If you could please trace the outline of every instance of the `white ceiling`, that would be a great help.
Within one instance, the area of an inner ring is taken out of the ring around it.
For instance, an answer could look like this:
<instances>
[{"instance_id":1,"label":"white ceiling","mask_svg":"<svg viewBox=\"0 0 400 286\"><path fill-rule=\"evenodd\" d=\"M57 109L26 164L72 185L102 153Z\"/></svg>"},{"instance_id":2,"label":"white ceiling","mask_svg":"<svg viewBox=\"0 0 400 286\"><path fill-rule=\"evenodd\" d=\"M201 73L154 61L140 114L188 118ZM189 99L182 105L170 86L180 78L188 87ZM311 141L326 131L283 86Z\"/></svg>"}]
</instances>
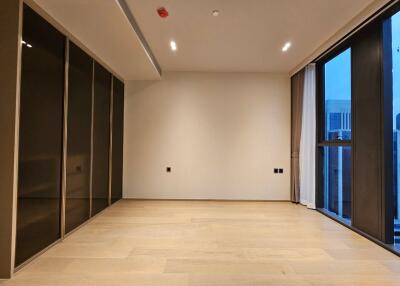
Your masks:
<instances>
[{"instance_id":1,"label":"white ceiling","mask_svg":"<svg viewBox=\"0 0 400 286\"><path fill-rule=\"evenodd\" d=\"M240 71L289 72L374 0L125 0L134 16L163 71L220 71L235 72ZM116 0L25 0L35 2L108 66L125 80L158 79L159 75L156 69L124 13ZM171 15L166 19L160 19L155 10L164 5ZM169 49L169 43L172 38L178 43L178 51L174 53ZM281 49L286 41L291 41L293 45L289 52L282 53ZM221 14L217 17L210 16L213 9L219 9Z\"/></svg>"},{"instance_id":2,"label":"white ceiling","mask_svg":"<svg viewBox=\"0 0 400 286\"><path fill-rule=\"evenodd\" d=\"M370 4L374 0L167 0L126 0L157 59L164 71L253 71L288 72L313 52L319 46ZM157 15L156 9L162 6L166 7L171 15L166 19L162 19ZM178 52L174 53L168 48L170 39L176 40L178 47ZM289 52L284 54L280 51L286 41L291 41L293 45ZM220 16L214 18L210 13L215 9L220 10Z\"/></svg>"},{"instance_id":3,"label":"white ceiling","mask_svg":"<svg viewBox=\"0 0 400 286\"><path fill-rule=\"evenodd\" d=\"M48 14L59 23L111 69L126 80L137 79L158 79L159 75L142 46L142 45L121 8L115 0L32 0L38 5Z\"/></svg>"}]
</instances>

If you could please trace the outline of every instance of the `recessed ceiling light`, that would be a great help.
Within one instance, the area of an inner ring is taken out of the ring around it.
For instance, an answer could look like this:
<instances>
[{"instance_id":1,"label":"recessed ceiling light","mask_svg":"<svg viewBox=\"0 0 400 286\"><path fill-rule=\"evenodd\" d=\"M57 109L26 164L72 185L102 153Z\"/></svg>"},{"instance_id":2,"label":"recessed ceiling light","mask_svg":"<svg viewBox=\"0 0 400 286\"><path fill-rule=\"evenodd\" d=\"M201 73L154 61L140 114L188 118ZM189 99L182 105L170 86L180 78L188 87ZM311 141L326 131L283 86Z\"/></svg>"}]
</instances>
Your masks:
<instances>
[{"instance_id":1,"label":"recessed ceiling light","mask_svg":"<svg viewBox=\"0 0 400 286\"><path fill-rule=\"evenodd\" d=\"M287 52L291 46L292 44L289 42L288 42L282 47L282 51L285 52Z\"/></svg>"},{"instance_id":2,"label":"recessed ceiling light","mask_svg":"<svg viewBox=\"0 0 400 286\"><path fill-rule=\"evenodd\" d=\"M219 16L220 13L219 10L213 10L212 12L212 16L216 17Z\"/></svg>"},{"instance_id":3,"label":"recessed ceiling light","mask_svg":"<svg viewBox=\"0 0 400 286\"><path fill-rule=\"evenodd\" d=\"M170 40L170 46L172 51L176 51L177 50L177 46L176 42L172 40L171 42Z\"/></svg>"}]
</instances>

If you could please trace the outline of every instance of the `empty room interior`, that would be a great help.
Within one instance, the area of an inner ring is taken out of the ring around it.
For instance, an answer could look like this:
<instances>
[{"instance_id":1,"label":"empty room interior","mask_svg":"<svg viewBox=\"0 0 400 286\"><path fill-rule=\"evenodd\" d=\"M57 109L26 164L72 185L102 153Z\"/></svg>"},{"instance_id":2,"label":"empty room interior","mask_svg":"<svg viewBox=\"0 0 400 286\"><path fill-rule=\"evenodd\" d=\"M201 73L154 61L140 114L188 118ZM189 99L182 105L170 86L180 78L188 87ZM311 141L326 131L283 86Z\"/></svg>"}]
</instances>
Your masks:
<instances>
[{"instance_id":1,"label":"empty room interior","mask_svg":"<svg viewBox=\"0 0 400 286\"><path fill-rule=\"evenodd\" d=\"M371 286L400 285L400 0L43 0L0 0L0 286L68 286L109 286L116 285L161 286Z\"/></svg>"}]
</instances>

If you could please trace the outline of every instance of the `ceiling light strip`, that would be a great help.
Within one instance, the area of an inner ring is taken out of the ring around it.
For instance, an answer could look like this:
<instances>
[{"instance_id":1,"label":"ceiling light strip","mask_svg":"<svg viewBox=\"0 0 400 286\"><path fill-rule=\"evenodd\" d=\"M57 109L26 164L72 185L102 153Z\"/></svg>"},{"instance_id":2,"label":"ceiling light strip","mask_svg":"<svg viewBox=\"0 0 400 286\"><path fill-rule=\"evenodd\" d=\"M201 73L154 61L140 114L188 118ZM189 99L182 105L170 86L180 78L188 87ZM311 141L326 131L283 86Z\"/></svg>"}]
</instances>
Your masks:
<instances>
[{"instance_id":1,"label":"ceiling light strip","mask_svg":"<svg viewBox=\"0 0 400 286\"><path fill-rule=\"evenodd\" d=\"M134 31L140 42L144 50L152 64L159 74L160 76L162 75L162 71L160 66L151 49L143 34L134 17L128 5L125 0L116 0L117 4L119 4L120 7L123 13L126 17Z\"/></svg>"}]
</instances>

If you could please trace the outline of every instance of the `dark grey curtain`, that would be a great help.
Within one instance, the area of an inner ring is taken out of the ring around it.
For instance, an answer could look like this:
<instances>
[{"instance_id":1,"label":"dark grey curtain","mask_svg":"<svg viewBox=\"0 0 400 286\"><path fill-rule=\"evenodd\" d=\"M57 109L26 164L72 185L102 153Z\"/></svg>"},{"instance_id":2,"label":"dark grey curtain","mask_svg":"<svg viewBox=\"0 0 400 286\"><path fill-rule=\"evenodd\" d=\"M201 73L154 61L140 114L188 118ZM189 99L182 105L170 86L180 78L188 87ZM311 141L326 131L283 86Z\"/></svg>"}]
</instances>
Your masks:
<instances>
[{"instance_id":1,"label":"dark grey curtain","mask_svg":"<svg viewBox=\"0 0 400 286\"><path fill-rule=\"evenodd\" d=\"M303 69L291 77L291 83L291 201L297 204L300 200L300 193L299 170L299 158L300 144L302 121L303 98L304 88L304 84L305 70Z\"/></svg>"}]
</instances>

